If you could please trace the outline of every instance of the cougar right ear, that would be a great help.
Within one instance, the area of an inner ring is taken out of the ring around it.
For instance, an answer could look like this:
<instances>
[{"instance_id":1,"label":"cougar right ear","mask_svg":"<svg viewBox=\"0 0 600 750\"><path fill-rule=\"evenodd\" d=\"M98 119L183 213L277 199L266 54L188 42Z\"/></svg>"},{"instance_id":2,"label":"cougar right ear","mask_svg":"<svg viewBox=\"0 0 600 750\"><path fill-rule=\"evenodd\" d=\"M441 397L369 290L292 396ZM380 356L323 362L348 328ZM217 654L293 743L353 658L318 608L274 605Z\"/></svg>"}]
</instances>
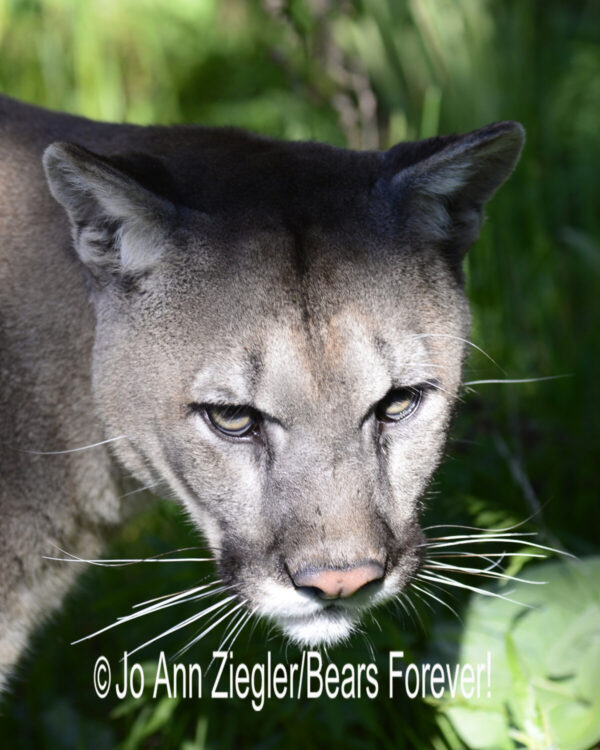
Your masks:
<instances>
[{"instance_id":1,"label":"cougar right ear","mask_svg":"<svg viewBox=\"0 0 600 750\"><path fill-rule=\"evenodd\" d=\"M455 262L460 262L468 249L477 239L483 219L484 205L511 173L519 158L525 139L524 129L519 123L507 121L493 124L464 135L440 137L414 143L400 144L386 152L382 166L382 175L376 185L391 204L398 221L407 231L429 243L443 243L446 251Z\"/></svg>"},{"instance_id":2,"label":"cougar right ear","mask_svg":"<svg viewBox=\"0 0 600 750\"><path fill-rule=\"evenodd\" d=\"M150 270L159 262L163 251L165 238L176 212L172 203L150 191L112 164L109 158L99 156L78 145L58 142L50 145L44 153L43 163L50 190L54 198L64 207L70 220L75 247L81 259L97 279L128 273L139 273Z\"/></svg>"}]
</instances>

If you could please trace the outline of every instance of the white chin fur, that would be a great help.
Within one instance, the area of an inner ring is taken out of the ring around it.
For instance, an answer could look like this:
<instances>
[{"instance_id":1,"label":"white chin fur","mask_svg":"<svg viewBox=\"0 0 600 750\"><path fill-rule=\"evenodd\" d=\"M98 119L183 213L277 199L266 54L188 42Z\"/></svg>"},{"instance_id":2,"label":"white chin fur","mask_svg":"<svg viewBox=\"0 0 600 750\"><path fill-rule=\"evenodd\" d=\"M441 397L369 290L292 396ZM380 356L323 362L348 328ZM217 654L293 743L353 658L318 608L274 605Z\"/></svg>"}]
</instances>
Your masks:
<instances>
[{"instance_id":1,"label":"white chin fur","mask_svg":"<svg viewBox=\"0 0 600 750\"><path fill-rule=\"evenodd\" d=\"M327 646L336 644L348 638L353 632L356 617L349 616L343 612L336 612L334 616L325 611L308 617L277 618L278 625L287 637L299 646L312 647L323 645Z\"/></svg>"},{"instance_id":2,"label":"white chin fur","mask_svg":"<svg viewBox=\"0 0 600 750\"><path fill-rule=\"evenodd\" d=\"M384 589L365 606L341 605L334 608L328 608L308 594L302 593L290 586L286 586L274 581L266 581L261 585L260 598L260 605L257 609L258 613L276 623L286 636L297 645L309 647L334 645L349 638L358 623L359 613L388 598L390 594ZM387 585L394 585L390 580Z\"/></svg>"},{"instance_id":3,"label":"white chin fur","mask_svg":"<svg viewBox=\"0 0 600 750\"><path fill-rule=\"evenodd\" d=\"M261 587L261 605L258 610L260 614L275 622L287 637L297 645L311 647L321 645L332 645L350 637L358 617L358 610L353 611L342 608L328 609L309 595L299 592L290 586L285 586L273 581L265 581Z\"/></svg>"}]
</instances>

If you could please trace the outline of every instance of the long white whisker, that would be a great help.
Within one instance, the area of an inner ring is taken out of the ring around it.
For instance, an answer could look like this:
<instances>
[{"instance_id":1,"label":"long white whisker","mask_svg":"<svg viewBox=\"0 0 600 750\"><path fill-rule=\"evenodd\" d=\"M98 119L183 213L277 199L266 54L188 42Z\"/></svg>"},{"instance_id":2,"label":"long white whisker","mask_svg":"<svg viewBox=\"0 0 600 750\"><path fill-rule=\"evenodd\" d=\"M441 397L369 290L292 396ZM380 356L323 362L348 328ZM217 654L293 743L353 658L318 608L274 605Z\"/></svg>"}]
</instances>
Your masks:
<instances>
[{"instance_id":1,"label":"long white whisker","mask_svg":"<svg viewBox=\"0 0 600 750\"><path fill-rule=\"evenodd\" d=\"M482 532L483 533L492 533L496 534L508 532L520 527L532 519L534 514L521 521L507 527L495 529L493 528L486 528L468 525L456 524L437 524L422 528L422 531L427 531L439 528L450 528L463 529Z\"/></svg>"},{"instance_id":2,"label":"long white whisker","mask_svg":"<svg viewBox=\"0 0 600 750\"><path fill-rule=\"evenodd\" d=\"M214 620L222 614L217 608L205 622L202 627L205 627L216 621ZM235 621L235 613L234 615L235 609L233 606L232 608L227 610L227 615L232 616ZM185 646L174 654L172 661L176 660L181 652L183 654L183 649L187 648ZM196 634L200 633L201 631L197 629ZM230 622L226 627L226 629L230 627Z\"/></svg>"},{"instance_id":3,"label":"long white whisker","mask_svg":"<svg viewBox=\"0 0 600 750\"><path fill-rule=\"evenodd\" d=\"M423 380L423 384L428 386L434 389L445 393L449 395L453 395L448 390L443 387L437 382L427 380ZM456 397L459 401L464 401L464 400L459 393Z\"/></svg>"},{"instance_id":4,"label":"long white whisker","mask_svg":"<svg viewBox=\"0 0 600 750\"><path fill-rule=\"evenodd\" d=\"M374 613L370 613L371 620L376 624L380 632L383 632L381 626L379 622L375 616Z\"/></svg>"},{"instance_id":5,"label":"long white whisker","mask_svg":"<svg viewBox=\"0 0 600 750\"><path fill-rule=\"evenodd\" d=\"M165 563L198 562L214 562L214 558L141 558L135 559L131 558L119 559L88 559L72 557L73 558L65 558L46 556L42 556L43 559L55 561L74 563L84 563L97 566L106 567L121 567L133 564L144 563Z\"/></svg>"},{"instance_id":6,"label":"long white whisker","mask_svg":"<svg viewBox=\"0 0 600 750\"><path fill-rule=\"evenodd\" d=\"M412 340L430 337L439 337L450 338L461 341L470 346L482 354L500 370L505 374L506 374L505 370L486 352L479 346L467 339L455 335L438 333L431 333L427 334L419 334L411 336Z\"/></svg>"},{"instance_id":7,"label":"long white whisker","mask_svg":"<svg viewBox=\"0 0 600 750\"><path fill-rule=\"evenodd\" d=\"M435 583L431 581L427 582L428 589L434 588L441 593L439 595L446 594L456 600L458 599L457 595L453 591L448 589L448 587L445 587L439 583Z\"/></svg>"},{"instance_id":8,"label":"long white whisker","mask_svg":"<svg viewBox=\"0 0 600 750\"><path fill-rule=\"evenodd\" d=\"M425 606L431 611L434 612L434 609L432 605L416 590L414 586L412 586L411 589L413 593L422 603Z\"/></svg>"},{"instance_id":9,"label":"long white whisker","mask_svg":"<svg viewBox=\"0 0 600 750\"><path fill-rule=\"evenodd\" d=\"M192 591L199 591L208 588L214 584L207 584L203 586L174 596L169 600L160 603L119 618L114 622L100 629L89 635L73 641L71 645L90 639L117 626L124 624L129 621L142 617L148 614L181 602L183 594L188 594ZM213 589L208 593L215 594L219 592Z\"/></svg>"},{"instance_id":10,"label":"long white whisker","mask_svg":"<svg viewBox=\"0 0 600 750\"><path fill-rule=\"evenodd\" d=\"M484 561L489 563L488 567L482 570L486 572L490 572L501 565L507 554L504 552L497 557L499 559L493 560L488 557L484 555L481 555L480 559L484 560Z\"/></svg>"},{"instance_id":11,"label":"long white whisker","mask_svg":"<svg viewBox=\"0 0 600 750\"><path fill-rule=\"evenodd\" d=\"M535 581L514 576L487 569L482 569L452 565L435 561L431 561L423 566L426 568L462 572L469 574L473 574L480 575L484 577L488 577L508 580L535 585L542 585L546 583L542 581Z\"/></svg>"},{"instance_id":12,"label":"long white whisker","mask_svg":"<svg viewBox=\"0 0 600 750\"><path fill-rule=\"evenodd\" d=\"M529 532L496 532L491 530L480 534L470 534L448 535L437 537L428 537L428 541L445 541L461 539L469 540L470 539L504 538L532 536L537 536L537 532L533 531Z\"/></svg>"},{"instance_id":13,"label":"long white whisker","mask_svg":"<svg viewBox=\"0 0 600 750\"><path fill-rule=\"evenodd\" d=\"M414 612L419 623L421 627L425 633L426 629L420 614L417 609L414 603L408 594L408 590L406 588L402 593L407 603L411 608Z\"/></svg>"},{"instance_id":14,"label":"long white whisker","mask_svg":"<svg viewBox=\"0 0 600 750\"><path fill-rule=\"evenodd\" d=\"M450 610L457 618L461 623L462 621L460 616L453 607L430 591L417 585L416 583L412 582L411 586L422 593L432 598Z\"/></svg>"},{"instance_id":15,"label":"long white whisker","mask_svg":"<svg viewBox=\"0 0 600 750\"><path fill-rule=\"evenodd\" d=\"M132 605L132 609L149 605L161 600L172 599L190 594L203 587L195 587L195 588L180 590L180 591L155 597ZM207 584L203 584L204 589L205 588L223 583L221 579L216 579ZM224 590L231 587L225 586L221 587Z\"/></svg>"},{"instance_id":16,"label":"long white whisker","mask_svg":"<svg viewBox=\"0 0 600 750\"><path fill-rule=\"evenodd\" d=\"M246 616L247 612L243 610L239 610L234 616L229 624L225 629L221 641L217 650L219 651L223 651L230 638L236 627L241 621Z\"/></svg>"},{"instance_id":17,"label":"long white whisker","mask_svg":"<svg viewBox=\"0 0 600 750\"><path fill-rule=\"evenodd\" d=\"M215 589L216 582L212 582L201 587L182 592L146 607L142 610L138 610L135 614L146 615L156 611L169 608L176 605L193 601L198 601L207 597L226 591L232 587L228 586L217 586ZM131 615L126 615L117 618L118 621L123 621L128 619ZM200 591L199 594L194 592Z\"/></svg>"},{"instance_id":18,"label":"long white whisker","mask_svg":"<svg viewBox=\"0 0 600 750\"><path fill-rule=\"evenodd\" d=\"M236 627L235 631L231 631L230 636L232 639L228 646L228 651L233 651L234 644L238 638L248 622L255 612L257 608L247 612L245 615L243 614L241 619Z\"/></svg>"},{"instance_id":19,"label":"long white whisker","mask_svg":"<svg viewBox=\"0 0 600 750\"><path fill-rule=\"evenodd\" d=\"M129 656L134 654L146 646L151 644L176 631L204 617L217 609L221 608L231 601L236 598L235 595L231 595L223 600L209 607L164 631L145 642L131 651L127 652L128 657ZM177 657L180 653L178 651Z\"/></svg>"},{"instance_id":20,"label":"long white whisker","mask_svg":"<svg viewBox=\"0 0 600 750\"><path fill-rule=\"evenodd\" d=\"M409 613L409 612L405 603L402 598L400 593L393 598L402 609L409 620L413 620L412 613Z\"/></svg>"},{"instance_id":21,"label":"long white whisker","mask_svg":"<svg viewBox=\"0 0 600 750\"><path fill-rule=\"evenodd\" d=\"M58 546L53 544L54 547L68 557L56 557L43 555L41 558L53 561L86 563L92 565L104 567L116 567L139 563L160 562L214 562L213 557L203 558L169 558L165 556L184 550L175 550L171 552L160 553L152 557L133 559L134 558L112 559L88 559L80 557L63 549Z\"/></svg>"},{"instance_id":22,"label":"long white whisker","mask_svg":"<svg viewBox=\"0 0 600 750\"><path fill-rule=\"evenodd\" d=\"M432 549L437 549L451 547L459 545L477 544L482 543L489 542L511 544L516 544L527 547L532 547L556 553L576 559L576 556L565 551L542 545L526 540L501 537L495 538L491 536L486 538L464 539L448 542L437 542L433 544L424 546L428 546Z\"/></svg>"},{"instance_id":23,"label":"long white whisker","mask_svg":"<svg viewBox=\"0 0 600 750\"><path fill-rule=\"evenodd\" d=\"M486 384L511 384L530 383L547 381L571 377L574 375L570 373L566 374L562 374L558 375L528 378L500 379L489 379L469 381L462 383L463 386L472 386Z\"/></svg>"},{"instance_id":24,"label":"long white whisker","mask_svg":"<svg viewBox=\"0 0 600 750\"><path fill-rule=\"evenodd\" d=\"M57 455L73 453L104 445L122 439L128 439L127 435L121 435L116 437L79 447L70 449L55 451L47 451L25 450L20 451L30 454L37 455Z\"/></svg>"},{"instance_id":25,"label":"long white whisker","mask_svg":"<svg viewBox=\"0 0 600 750\"><path fill-rule=\"evenodd\" d=\"M403 367L413 366L417 366L429 368L434 368L449 369L447 365L440 364L428 362L423 362L415 360L416 361L407 361L403 362Z\"/></svg>"},{"instance_id":26,"label":"long white whisker","mask_svg":"<svg viewBox=\"0 0 600 750\"><path fill-rule=\"evenodd\" d=\"M455 580L440 574L420 573L416 576L422 580L432 581L438 583L443 583L454 587L466 589L483 595L501 599L524 607L531 608L531 606L515 600L500 594L459 582Z\"/></svg>"},{"instance_id":27,"label":"long white whisker","mask_svg":"<svg viewBox=\"0 0 600 750\"><path fill-rule=\"evenodd\" d=\"M120 496L119 497L119 501L125 498L151 489L166 481L161 479L155 482L153 482L133 490L127 492Z\"/></svg>"},{"instance_id":28,"label":"long white whisker","mask_svg":"<svg viewBox=\"0 0 600 750\"><path fill-rule=\"evenodd\" d=\"M257 625L261 622L265 622L259 617L255 618L255 619L250 632L250 638L253 638L252 637L256 631ZM257 611L255 610L257 609L253 610L253 614Z\"/></svg>"},{"instance_id":29,"label":"long white whisker","mask_svg":"<svg viewBox=\"0 0 600 750\"><path fill-rule=\"evenodd\" d=\"M458 551L454 552L446 552L438 553L434 552L428 553L427 558L447 558L466 557L484 559L482 560L491 561L488 559L494 557L511 559L516 557L535 558L548 559L547 555L535 553L523 553L506 551L499 553L489 553L481 554L473 552L467 552Z\"/></svg>"},{"instance_id":30,"label":"long white whisker","mask_svg":"<svg viewBox=\"0 0 600 750\"><path fill-rule=\"evenodd\" d=\"M211 631L225 619L229 617L238 609L244 605L244 602L239 602L235 607L227 612L201 633L189 642L186 646L179 650L175 656L177 658L190 649L194 645L206 636Z\"/></svg>"},{"instance_id":31,"label":"long white whisker","mask_svg":"<svg viewBox=\"0 0 600 750\"><path fill-rule=\"evenodd\" d=\"M368 650L372 662L376 662L376 658L372 643L365 632L362 632L363 639ZM325 652L329 661L331 662L329 655L324 647Z\"/></svg>"}]
</instances>

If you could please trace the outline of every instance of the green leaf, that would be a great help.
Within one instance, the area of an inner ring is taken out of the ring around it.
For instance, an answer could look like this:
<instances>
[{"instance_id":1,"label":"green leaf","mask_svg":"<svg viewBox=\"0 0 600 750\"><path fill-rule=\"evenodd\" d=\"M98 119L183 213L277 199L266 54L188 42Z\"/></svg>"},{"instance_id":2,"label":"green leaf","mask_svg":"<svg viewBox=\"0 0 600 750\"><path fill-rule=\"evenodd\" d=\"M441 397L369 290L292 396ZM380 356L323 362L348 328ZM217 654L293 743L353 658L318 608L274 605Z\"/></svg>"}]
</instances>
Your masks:
<instances>
[{"instance_id":1,"label":"green leaf","mask_svg":"<svg viewBox=\"0 0 600 750\"><path fill-rule=\"evenodd\" d=\"M460 664L482 663L488 650L492 653L491 698L481 697L467 701L459 696L444 700L441 707L464 742L472 748L509 748L513 739L535 750L555 747L564 750L587 750L600 739L600 607L597 584L600 579L600 556L578 561L552 561L526 567L528 579L548 582L544 587L517 583L510 596L532 609L498 599L475 597L471 600L460 647Z\"/></svg>"}]
</instances>

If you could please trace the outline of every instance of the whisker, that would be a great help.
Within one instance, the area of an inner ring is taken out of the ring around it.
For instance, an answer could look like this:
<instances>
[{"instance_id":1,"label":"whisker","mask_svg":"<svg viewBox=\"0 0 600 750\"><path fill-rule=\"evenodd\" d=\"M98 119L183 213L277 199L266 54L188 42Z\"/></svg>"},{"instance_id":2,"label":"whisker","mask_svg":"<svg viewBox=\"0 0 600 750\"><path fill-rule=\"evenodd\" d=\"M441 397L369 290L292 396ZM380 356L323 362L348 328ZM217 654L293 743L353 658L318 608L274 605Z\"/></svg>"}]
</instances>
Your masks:
<instances>
[{"instance_id":1,"label":"whisker","mask_svg":"<svg viewBox=\"0 0 600 750\"><path fill-rule=\"evenodd\" d=\"M180 604L199 601L208 597L216 595L225 591L228 587L220 587L208 589L215 584L208 584L188 591L147 607L132 614L118 617L114 624L122 624L130 620L179 605ZM194 593L200 589L202 593Z\"/></svg>"},{"instance_id":2,"label":"whisker","mask_svg":"<svg viewBox=\"0 0 600 750\"><path fill-rule=\"evenodd\" d=\"M405 589L402 593L404 596L408 604L413 610L420 625L423 631L426 632L426 629L420 614L414 603L411 599L409 595L408 590Z\"/></svg>"},{"instance_id":3,"label":"whisker","mask_svg":"<svg viewBox=\"0 0 600 750\"><path fill-rule=\"evenodd\" d=\"M434 583L432 580L427 583L429 589L434 589L440 592L440 595L445 594L451 597L458 602L458 596L453 591L446 588L438 583Z\"/></svg>"},{"instance_id":4,"label":"whisker","mask_svg":"<svg viewBox=\"0 0 600 750\"><path fill-rule=\"evenodd\" d=\"M453 607L430 591L424 588L419 586L415 583L411 581L411 586L418 591L432 598L441 604L452 612L456 617L462 624L462 620L460 616Z\"/></svg>"},{"instance_id":5,"label":"whisker","mask_svg":"<svg viewBox=\"0 0 600 750\"><path fill-rule=\"evenodd\" d=\"M157 635L142 644L131 651L127 652L127 656L131 656L143 648L184 627L198 620L216 610L222 608L237 597L232 595L223 600L214 604L198 613L197 613ZM183 652L181 651L174 656L176 658ZM218 624L219 620L211 628Z\"/></svg>"},{"instance_id":6,"label":"whisker","mask_svg":"<svg viewBox=\"0 0 600 750\"><path fill-rule=\"evenodd\" d=\"M466 589L483 595L501 599L528 608L534 608L529 605L523 603L506 596L484 589L459 582L446 576L440 574L422 573L418 573L417 577L422 580L433 581L433 582L446 584L454 587Z\"/></svg>"},{"instance_id":7,"label":"whisker","mask_svg":"<svg viewBox=\"0 0 600 750\"><path fill-rule=\"evenodd\" d=\"M203 626L204 628L214 622L222 613L217 609L206 621ZM171 661L175 661L180 653L184 653L181 649L171 657ZM228 615L233 617L233 621L237 615L233 614L234 610L235 609L230 609L227 613ZM200 634L203 631L200 630L196 631L196 635ZM230 626L231 622L230 624L226 626L226 630ZM184 649L185 645L181 648Z\"/></svg>"},{"instance_id":8,"label":"whisker","mask_svg":"<svg viewBox=\"0 0 600 750\"><path fill-rule=\"evenodd\" d=\"M214 562L214 558L174 558L160 559L155 557L134 559L135 558L115 559L101 559L67 558L41 556L44 559L55 561L74 563L83 563L103 567L122 567L134 564L145 563L169 563L192 562Z\"/></svg>"},{"instance_id":9,"label":"whisker","mask_svg":"<svg viewBox=\"0 0 600 750\"><path fill-rule=\"evenodd\" d=\"M376 658L374 650L373 645L366 632L362 632L363 639L368 650L372 662L376 662ZM329 655L326 650L327 657L330 662Z\"/></svg>"},{"instance_id":10,"label":"whisker","mask_svg":"<svg viewBox=\"0 0 600 750\"><path fill-rule=\"evenodd\" d=\"M162 595L136 604L132 605L132 609L151 604L158 601L168 599L179 596L186 595L198 589L198 587L194 588L186 589L176 592L169 594ZM207 587L223 583L221 579L216 579L204 585ZM223 589L230 588L230 587L223 586Z\"/></svg>"},{"instance_id":11,"label":"whisker","mask_svg":"<svg viewBox=\"0 0 600 750\"><path fill-rule=\"evenodd\" d=\"M176 552L201 548L183 548L179 550L174 550L161 553L149 557L136 559L132 558L112 559L90 559L82 558L61 548L56 545L51 545L68 557L57 557L42 555L42 559L46 559L52 561L85 563L103 567L120 567L140 563L163 562L214 562L214 558L169 558L165 557Z\"/></svg>"},{"instance_id":12,"label":"whisker","mask_svg":"<svg viewBox=\"0 0 600 750\"><path fill-rule=\"evenodd\" d=\"M223 651L225 646L229 640L233 631L235 630L235 628L245 616L247 612L243 610L237 612L237 614L233 616L232 620L229 624L224 631L223 636L219 645L217 651Z\"/></svg>"},{"instance_id":13,"label":"whisker","mask_svg":"<svg viewBox=\"0 0 600 750\"><path fill-rule=\"evenodd\" d=\"M70 644L73 645L92 638L117 626L122 625L129 621L143 617L152 612L158 611L183 602L182 595L189 594L193 591L198 591L206 589L214 584L206 584L206 585L175 595L170 599L130 614L120 617L114 622L98 630L91 634L76 640ZM198 600L206 596L220 593L220 589L214 589L209 592L197 595ZM187 601L193 600L193 597L185 600Z\"/></svg>"},{"instance_id":14,"label":"whisker","mask_svg":"<svg viewBox=\"0 0 600 750\"><path fill-rule=\"evenodd\" d=\"M162 479L157 481L127 492L122 495L120 495L118 499L121 500L125 498L151 489L166 481Z\"/></svg>"},{"instance_id":15,"label":"whisker","mask_svg":"<svg viewBox=\"0 0 600 750\"><path fill-rule=\"evenodd\" d=\"M380 632L382 632L382 630L381 626L379 622L373 613L370 614L371 619L377 626Z\"/></svg>"},{"instance_id":16,"label":"whisker","mask_svg":"<svg viewBox=\"0 0 600 750\"><path fill-rule=\"evenodd\" d=\"M503 552L498 555L496 560L491 559L485 555L481 555L479 558L489 563L488 567L483 570L486 572L490 572L501 565L503 561L507 556L507 552ZM430 562L436 562L434 559Z\"/></svg>"},{"instance_id":17,"label":"whisker","mask_svg":"<svg viewBox=\"0 0 600 750\"><path fill-rule=\"evenodd\" d=\"M437 541L460 540L496 538L508 538L513 537L536 536L537 532L533 531L529 532L506 532L502 531L498 532L491 530L485 530L484 533L478 534L470 534L448 535L440 537L427 537L428 541L436 542Z\"/></svg>"},{"instance_id":18,"label":"whisker","mask_svg":"<svg viewBox=\"0 0 600 750\"><path fill-rule=\"evenodd\" d=\"M435 389L441 391L450 395L450 392L446 389L439 385L439 382L435 381L423 380L423 384ZM463 400L459 397L461 396L457 396L458 400Z\"/></svg>"},{"instance_id":19,"label":"whisker","mask_svg":"<svg viewBox=\"0 0 600 750\"><path fill-rule=\"evenodd\" d=\"M439 528L450 528L463 529L477 531L484 533L493 533L495 534L508 532L513 530L522 526L532 519L537 514L532 514L521 521L506 527L497 529L491 528L486 528L468 525L456 524L439 524L423 527L422 531L426 531Z\"/></svg>"},{"instance_id":20,"label":"whisker","mask_svg":"<svg viewBox=\"0 0 600 750\"><path fill-rule=\"evenodd\" d=\"M121 435L116 437L79 447L70 449L55 451L20 450L20 452L36 455L58 455L78 452L103 445L123 439L128 439L127 435Z\"/></svg>"},{"instance_id":21,"label":"whisker","mask_svg":"<svg viewBox=\"0 0 600 750\"><path fill-rule=\"evenodd\" d=\"M250 632L250 639L251 639L255 632L258 625L262 621L260 617L255 618L255 619ZM253 615L257 611L256 609L253 611Z\"/></svg>"},{"instance_id":22,"label":"whisker","mask_svg":"<svg viewBox=\"0 0 600 750\"><path fill-rule=\"evenodd\" d=\"M445 548L463 544L465 545L472 544L476 544L488 542L511 544L518 544L523 546L532 547L548 551L575 559L577 557L565 551L542 545L527 540L502 537L486 537L488 538L461 539L448 542L436 542L430 545L425 544L421 546L427 546L433 549Z\"/></svg>"},{"instance_id":23,"label":"whisker","mask_svg":"<svg viewBox=\"0 0 600 750\"><path fill-rule=\"evenodd\" d=\"M236 641L249 621L256 611L256 608L250 611L249 611L245 619L240 626L228 647L229 651L233 651L233 648Z\"/></svg>"},{"instance_id":24,"label":"whisker","mask_svg":"<svg viewBox=\"0 0 600 750\"><path fill-rule=\"evenodd\" d=\"M565 374L528 378L498 379L489 379L469 381L462 383L463 386L472 386L486 384L510 384L531 383L547 381L573 377L573 373L569 373Z\"/></svg>"},{"instance_id":25,"label":"whisker","mask_svg":"<svg viewBox=\"0 0 600 750\"><path fill-rule=\"evenodd\" d=\"M434 368L448 369L450 368L446 365L428 362L423 362L414 360L416 361L404 361L403 364L404 367L413 366L427 367Z\"/></svg>"},{"instance_id":26,"label":"whisker","mask_svg":"<svg viewBox=\"0 0 600 750\"><path fill-rule=\"evenodd\" d=\"M426 600L421 595L415 588L414 586L412 587L414 595L418 598L423 605L427 607L430 611L435 612L433 606Z\"/></svg>"},{"instance_id":27,"label":"whisker","mask_svg":"<svg viewBox=\"0 0 600 750\"><path fill-rule=\"evenodd\" d=\"M519 553L511 554L504 551L501 553L493 554L489 556L484 554L454 553L433 553L428 556L428 562L435 562L437 561L431 558L438 558L474 557L489 563L488 567L480 570L484 572L489 572L500 566L503 560L508 557L510 559L513 557L521 556L530 557L529 555ZM532 555L532 556L546 559L547 556L543 555ZM491 559L493 557L499 558L495 560Z\"/></svg>"},{"instance_id":28,"label":"whisker","mask_svg":"<svg viewBox=\"0 0 600 750\"><path fill-rule=\"evenodd\" d=\"M402 610L409 620L414 622L413 618L401 596L401 592L395 596L394 595L394 600L396 604L402 608Z\"/></svg>"},{"instance_id":29,"label":"whisker","mask_svg":"<svg viewBox=\"0 0 600 750\"><path fill-rule=\"evenodd\" d=\"M406 594L406 590L403 590L396 595L396 599L397 599L411 622L415 625L418 623L421 627L422 630L424 630L424 626L422 621L414 605L409 599ZM408 609L408 604L410 604L412 608Z\"/></svg>"},{"instance_id":30,"label":"whisker","mask_svg":"<svg viewBox=\"0 0 600 750\"><path fill-rule=\"evenodd\" d=\"M218 586L219 581L215 581L174 594L167 597L162 597L163 601L149 600L149 605L142 610L138 610L137 614L141 614L145 615L157 611L168 608L175 605L192 601L198 601L202 599L228 590L232 588L231 586ZM127 619L130 615L126 615L117 618L118 622ZM147 603L141 603L132 606L132 609L142 606Z\"/></svg>"},{"instance_id":31,"label":"whisker","mask_svg":"<svg viewBox=\"0 0 600 750\"><path fill-rule=\"evenodd\" d=\"M479 346L467 339L455 335L439 333L431 333L427 334L419 334L411 336L413 340L430 337L438 337L451 338L462 342L470 346L482 354L502 372L506 374L503 368L486 352Z\"/></svg>"},{"instance_id":32,"label":"whisker","mask_svg":"<svg viewBox=\"0 0 600 750\"><path fill-rule=\"evenodd\" d=\"M428 558L448 558L465 557L478 558L486 560L495 557L503 558L508 557L510 558L517 557L548 559L547 555L535 553L502 552L500 553L490 553L482 554L457 551L458 552L428 553Z\"/></svg>"},{"instance_id":33,"label":"whisker","mask_svg":"<svg viewBox=\"0 0 600 750\"><path fill-rule=\"evenodd\" d=\"M452 565L431 561L430 564L424 564L424 568L463 572L467 574L474 574L486 577L502 579L535 585L543 585L547 582L539 581L535 581L514 576L487 569L474 568Z\"/></svg>"},{"instance_id":34,"label":"whisker","mask_svg":"<svg viewBox=\"0 0 600 750\"><path fill-rule=\"evenodd\" d=\"M243 601L237 604L230 610L208 627L185 646L176 653L174 658L177 658L187 651L194 645L206 636L211 631L225 619L229 617L238 609L244 605ZM143 647L141 645L137 650Z\"/></svg>"}]
</instances>

